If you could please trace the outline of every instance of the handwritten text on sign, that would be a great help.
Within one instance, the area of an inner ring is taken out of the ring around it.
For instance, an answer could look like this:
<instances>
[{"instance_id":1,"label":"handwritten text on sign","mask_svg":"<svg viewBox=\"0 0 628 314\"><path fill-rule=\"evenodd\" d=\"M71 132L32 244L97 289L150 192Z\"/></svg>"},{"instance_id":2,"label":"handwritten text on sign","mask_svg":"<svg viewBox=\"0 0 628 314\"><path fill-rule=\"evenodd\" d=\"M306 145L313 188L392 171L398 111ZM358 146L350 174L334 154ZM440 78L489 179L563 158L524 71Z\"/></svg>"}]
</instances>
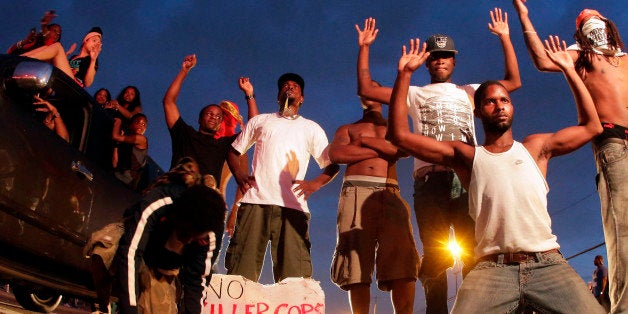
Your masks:
<instances>
[{"instance_id":1,"label":"handwritten text on sign","mask_svg":"<svg viewBox=\"0 0 628 314\"><path fill-rule=\"evenodd\" d=\"M321 314L325 312L324 293L318 282L312 279L294 278L288 278L276 284L270 285L263 285L246 279L240 276L214 274L209 286L206 290L207 297L202 313L207 314Z\"/></svg>"}]
</instances>

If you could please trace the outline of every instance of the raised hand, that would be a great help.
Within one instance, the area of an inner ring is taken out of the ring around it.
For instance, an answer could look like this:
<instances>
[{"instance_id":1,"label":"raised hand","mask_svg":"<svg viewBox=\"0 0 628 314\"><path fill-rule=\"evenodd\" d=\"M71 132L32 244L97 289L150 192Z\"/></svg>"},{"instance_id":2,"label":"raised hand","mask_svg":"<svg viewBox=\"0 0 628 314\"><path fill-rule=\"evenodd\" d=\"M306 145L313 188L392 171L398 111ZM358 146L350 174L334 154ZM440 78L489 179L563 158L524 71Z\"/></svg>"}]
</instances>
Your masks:
<instances>
[{"instance_id":1,"label":"raised hand","mask_svg":"<svg viewBox=\"0 0 628 314\"><path fill-rule=\"evenodd\" d=\"M48 12L47 10L42 18L41 23L43 25L48 25L54 18L58 17L57 13L56 15L55 12L56 11L49 10Z\"/></svg>"},{"instance_id":2,"label":"raised hand","mask_svg":"<svg viewBox=\"0 0 628 314\"><path fill-rule=\"evenodd\" d=\"M45 112L49 112L53 114L57 114L57 108L54 106L49 102L43 99L37 95L34 95L35 102L34 100L33 105L35 105L35 109L36 111Z\"/></svg>"},{"instance_id":3,"label":"raised hand","mask_svg":"<svg viewBox=\"0 0 628 314\"><path fill-rule=\"evenodd\" d=\"M410 39L410 47L409 52L404 44L402 47L402 55L399 61L398 66L398 71L408 71L413 72L421 66L426 60L430 53L426 51L426 43L420 44L419 38L414 39Z\"/></svg>"},{"instance_id":4,"label":"raised hand","mask_svg":"<svg viewBox=\"0 0 628 314\"><path fill-rule=\"evenodd\" d=\"M195 66L197 61L196 56L197 55L193 54L185 57L182 66L182 70L184 70L187 72L188 72Z\"/></svg>"},{"instance_id":5,"label":"raised hand","mask_svg":"<svg viewBox=\"0 0 628 314\"><path fill-rule=\"evenodd\" d=\"M375 40L379 31L376 27L376 20L370 16L369 18L365 19L364 26L364 30L361 30L356 23L355 27L358 33L358 46L368 45L372 44Z\"/></svg>"},{"instance_id":6,"label":"raised hand","mask_svg":"<svg viewBox=\"0 0 628 314\"><path fill-rule=\"evenodd\" d=\"M90 57L92 60L96 60L98 57L100 53L102 48L102 43L95 45L94 46L89 52Z\"/></svg>"},{"instance_id":7,"label":"raised hand","mask_svg":"<svg viewBox=\"0 0 628 314\"><path fill-rule=\"evenodd\" d=\"M253 95L254 93L254 89L252 84L251 83L249 78L247 77L240 77L238 81L239 85L239 87L245 94L246 95Z\"/></svg>"},{"instance_id":8,"label":"raised hand","mask_svg":"<svg viewBox=\"0 0 628 314\"><path fill-rule=\"evenodd\" d=\"M72 53L73 53L77 46L76 42L75 44L74 42L70 47L65 53L68 58Z\"/></svg>"},{"instance_id":9,"label":"raised hand","mask_svg":"<svg viewBox=\"0 0 628 314\"><path fill-rule=\"evenodd\" d=\"M528 14L528 10L525 4L526 0L513 0L513 4L515 8L519 13L520 14Z\"/></svg>"},{"instance_id":10,"label":"raised hand","mask_svg":"<svg viewBox=\"0 0 628 314\"><path fill-rule=\"evenodd\" d=\"M494 8L494 10L490 12L491 21L488 25L490 32L500 37L503 36L509 36L508 15L505 11L502 15L502 8Z\"/></svg>"},{"instance_id":11,"label":"raised hand","mask_svg":"<svg viewBox=\"0 0 628 314\"><path fill-rule=\"evenodd\" d=\"M550 59L555 64L563 70L570 68L574 68L574 64L573 60L567 51L567 46L564 40L561 41L559 37L550 35L549 38L544 41L545 51L547 55Z\"/></svg>"}]
</instances>

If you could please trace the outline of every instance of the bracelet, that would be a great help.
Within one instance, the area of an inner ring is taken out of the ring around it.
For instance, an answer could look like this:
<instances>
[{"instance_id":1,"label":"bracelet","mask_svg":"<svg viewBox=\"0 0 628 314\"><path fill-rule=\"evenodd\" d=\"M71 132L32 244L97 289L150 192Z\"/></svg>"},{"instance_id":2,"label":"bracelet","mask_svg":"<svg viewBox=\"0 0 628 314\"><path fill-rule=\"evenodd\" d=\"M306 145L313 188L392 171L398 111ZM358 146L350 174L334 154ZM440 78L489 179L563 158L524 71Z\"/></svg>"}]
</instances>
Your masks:
<instances>
[{"instance_id":1,"label":"bracelet","mask_svg":"<svg viewBox=\"0 0 628 314\"><path fill-rule=\"evenodd\" d=\"M59 112L57 112L53 114L53 120L57 118L60 118L60 116Z\"/></svg>"},{"instance_id":2,"label":"bracelet","mask_svg":"<svg viewBox=\"0 0 628 314\"><path fill-rule=\"evenodd\" d=\"M251 94L253 95L245 95L245 99L248 100L254 99L255 98L255 94Z\"/></svg>"},{"instance_id":3,"label":"bracelet","mask_svg":"<svg viewBox=\"0 0 628 314\"><path fill-rule=\"evenodd\" d=\"M525 34L528 33L532 34L536 34L538 32L534 31L531 31L527 30L522 32Z\"/></svg>"}]
</instances>

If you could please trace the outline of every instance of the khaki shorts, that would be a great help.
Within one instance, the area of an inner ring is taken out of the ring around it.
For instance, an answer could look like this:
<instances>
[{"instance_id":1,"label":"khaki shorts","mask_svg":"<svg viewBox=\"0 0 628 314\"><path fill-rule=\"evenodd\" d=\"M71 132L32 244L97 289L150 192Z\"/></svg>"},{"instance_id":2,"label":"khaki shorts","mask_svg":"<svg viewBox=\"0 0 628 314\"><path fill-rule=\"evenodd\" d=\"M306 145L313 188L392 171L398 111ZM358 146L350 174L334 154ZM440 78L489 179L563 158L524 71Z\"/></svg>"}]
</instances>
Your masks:
<instances>
[{"instance_id":1,"label":"khaki shorts","mask_svg":"<svg viewBox=\"0 0 628 314\"><path fill-rule=\"evenodd\" d=\"M386 291L390 290L389 282L395 280L417 280L420 262L414 241L410 217L410 209L407 203L401 198L398 186L389 184L357 181L345 181L340 195L339 202L337 223L338 231L337 244L331 268L331 280L346 291L352 284L371 284L374 267L377 264L376 275L379 289Z\"/></svg>"}]
</instances>

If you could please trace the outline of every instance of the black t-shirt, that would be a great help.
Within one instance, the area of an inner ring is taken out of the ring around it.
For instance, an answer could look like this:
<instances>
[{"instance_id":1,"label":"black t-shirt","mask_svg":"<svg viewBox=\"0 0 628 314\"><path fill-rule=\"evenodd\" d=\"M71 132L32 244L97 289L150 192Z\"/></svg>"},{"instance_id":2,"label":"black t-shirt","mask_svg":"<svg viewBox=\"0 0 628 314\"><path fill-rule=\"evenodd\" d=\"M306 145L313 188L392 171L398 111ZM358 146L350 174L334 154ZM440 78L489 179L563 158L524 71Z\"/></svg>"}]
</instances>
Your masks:
<instances>
[{"instance_id":1,"label":"black t-shirt","mask_svg":"<svg viewBox=\"0 0 628 314\"><path fill-rule=\"evenodd\" d=\"M69 63L72 70L74 71L75 79L79 80L83 85L84 83L85 77L91 61L91 57L89 55L84 57L78 57L78 55L75 55L70 58ZM95 70L98 70L98 60L96 60Z\"/></svg>"},{"instance_id":2,"label":"black t-shirt","mask_svg":"<svg viewBox=\"0 0 628 314\"><path fill-rule=\"evenodd\" d=\"M217 185L219 185L223 166L231 147L231 143L234 141L238 134L215 139L213 135L200 132L185 123L180 117L169 131L172 143L172 150L171 169L182 157L192 157L199 165L200 174L211 174L216 180Z\"/></svg>"}]
</instances>

